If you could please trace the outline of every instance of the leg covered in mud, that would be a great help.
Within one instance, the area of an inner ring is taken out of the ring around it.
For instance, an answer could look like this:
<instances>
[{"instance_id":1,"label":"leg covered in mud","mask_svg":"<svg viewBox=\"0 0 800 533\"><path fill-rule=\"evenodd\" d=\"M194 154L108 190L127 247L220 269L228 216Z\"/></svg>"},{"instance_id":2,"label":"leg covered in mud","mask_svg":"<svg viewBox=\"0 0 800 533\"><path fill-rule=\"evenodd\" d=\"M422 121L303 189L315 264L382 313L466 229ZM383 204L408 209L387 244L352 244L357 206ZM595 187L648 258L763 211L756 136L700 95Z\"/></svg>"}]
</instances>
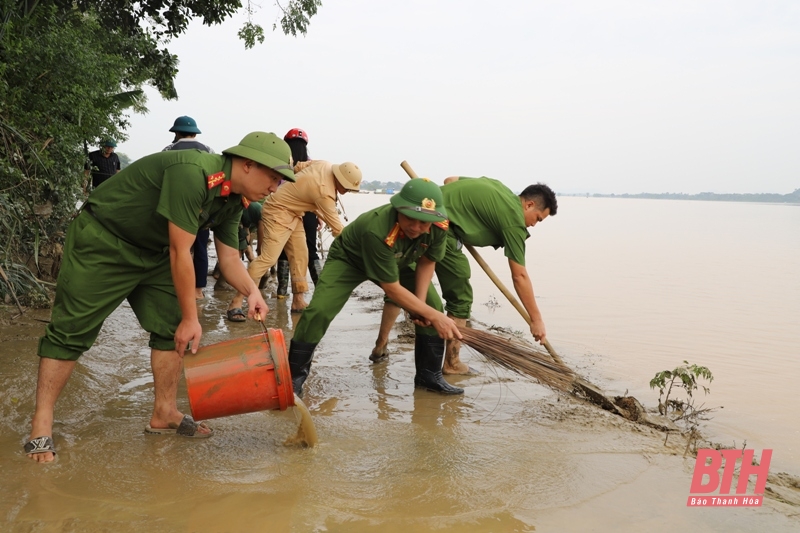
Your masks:
<instances>
[{"instance_id":1,"label":"leg covered in mud","mask_svg":"<svg viewBox=\"0 0 800 533\"><path fill-rule=\"evenodd\" d=\"M389 340L389 336L391 329L395 323L402 309L390 301L386 300L382 311L380 327L377 340L369 358L372 362L376 363L385 362L388 358L388 353L387 349Z\"/></svg>"},{"instance_id":2,"label":"leg covered in mud","mask_svg":"<svg viewBox=\"0 0 800 533\"><path fill-rule=\"evenodd\" d=\"M460 355L461 341L457 339L447 340L444 363L442 370L445 375L478 375L479 372L460 360ZM467 318L459 318L454 316L450 313L447 315L452 318L458 327L466 327Z\"/></svg>"}]
</instances>

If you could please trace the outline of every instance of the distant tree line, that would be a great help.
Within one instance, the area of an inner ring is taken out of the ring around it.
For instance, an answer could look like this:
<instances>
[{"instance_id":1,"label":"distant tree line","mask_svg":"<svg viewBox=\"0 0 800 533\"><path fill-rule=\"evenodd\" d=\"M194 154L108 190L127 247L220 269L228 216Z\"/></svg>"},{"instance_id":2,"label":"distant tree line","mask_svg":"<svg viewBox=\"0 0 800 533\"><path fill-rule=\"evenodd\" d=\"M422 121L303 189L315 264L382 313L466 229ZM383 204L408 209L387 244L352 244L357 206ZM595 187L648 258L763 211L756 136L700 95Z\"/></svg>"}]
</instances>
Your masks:
<instances>
[{"instance_id":1,"label":"distant tree line","mask_svg":"<svg viewBox=\"0 0 800 533\"><path fill-rule=\"evenodd\" d=\"M796 203L800 204L800 187L791 193L787 194L763 193L757 194L753 193L737 194L720 194L708 192L704 192L696 194L672 193L604 194L588 194L585 196L600 197L629 198L658 199L691 200L712 201L756 202L773 203Z\"/></svg>"},{"instance_id":2,"label":"distant tree line","mask_svg":"<svg viewBox=\"0 0 800 533\"><path fill-rule=\"evenodd\" d=\"M390 181L386 182L376 181L362 181L361 190L372 191L380 190L384 192L390 189L390 190L399 191L404 184L404 182Z\"/></svg>"}]
</instances>

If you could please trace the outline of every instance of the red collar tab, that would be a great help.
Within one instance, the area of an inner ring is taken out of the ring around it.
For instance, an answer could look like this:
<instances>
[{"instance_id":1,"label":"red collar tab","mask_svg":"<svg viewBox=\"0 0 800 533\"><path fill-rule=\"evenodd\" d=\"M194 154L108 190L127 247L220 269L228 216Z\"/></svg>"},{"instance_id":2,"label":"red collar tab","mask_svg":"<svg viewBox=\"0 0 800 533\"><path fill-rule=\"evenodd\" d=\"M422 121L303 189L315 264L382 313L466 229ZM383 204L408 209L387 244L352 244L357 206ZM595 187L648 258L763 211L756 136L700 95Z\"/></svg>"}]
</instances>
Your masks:
<instances>
[{"instance_id":1,"label":"red collar tab","mask_svg":"<svg viewBox=\"0 0 800 533\"><path fill-rule=\"evenodd\" d=\"M405 234L400 227L399 223L396 223L394 227L390 231L384 241L387 246L392 247L395 243L398 238L405 238Z\"/></svg>"},{"instance_id":2,"label":"red collar tab","mask_svg":"<svg viewBox=\"0 0 800 533\"><path fill-rule=\"evenodd\" d=\"M248 208L251 202L246 198L243 196L242 195L241 199L243 207L246 209Z\"/></svg>"},{"instance_id":3,"label":"red collar tab","mask_svg":"<svg viewBox=\"0 0 800 533\"><path fill-rule=\"evenodd\" d=\"M219 172L214 174L207 176L207 187L209 190L215 187L224 182L225 178L225 172ZM227 181L228 185L230 185L230 181Z\"/></svg>"},{"instance_id":4,"label":"red collar tab","mask_svg":"<svg viewBox=\"0 0 800 533\"><path fill-rule=\"evenodd\" d=\"M449 231L449 220L444 220L444 221L432 223L434 225L440 228L445 231Z\"/></svg>"},{"instance_id":5,"label":"red collar tab","mask_svg":"<svg viewBox=\"0 0 800 533\"><path fill-rule=\"evenodd\" d=\"M221 189L220 194L221 197L227 197L230 195L231 191L231 181L224 181L223 180Z\"/></svg>"}]
</instances>

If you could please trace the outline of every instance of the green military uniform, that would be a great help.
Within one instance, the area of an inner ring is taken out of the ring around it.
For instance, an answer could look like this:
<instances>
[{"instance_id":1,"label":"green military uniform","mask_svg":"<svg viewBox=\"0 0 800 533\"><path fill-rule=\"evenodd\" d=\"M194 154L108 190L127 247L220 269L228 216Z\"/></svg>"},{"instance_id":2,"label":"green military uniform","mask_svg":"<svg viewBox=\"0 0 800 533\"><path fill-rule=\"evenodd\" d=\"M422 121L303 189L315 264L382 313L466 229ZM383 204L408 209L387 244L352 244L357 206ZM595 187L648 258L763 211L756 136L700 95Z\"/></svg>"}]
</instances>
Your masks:
<instances>
[{"instance_id":1,"label":"green military uniform","mask_svg":"<svg viewBox=\"0 0 800 533\"><path fill-rule=\"evenodd\" d=\"M234 248L238 247L238 226L245 198L230 192L231 158L189 150L161 152L140 159L116 175L114 180L93 192L82 211L68 229L51 321L39 345L39 356L74 361L93 344L105 319L126 298L143 328L150 333L150 347L159 350L174 350L174 334L182 317L170 269L168 221L195 235L200 228L213 228L217 239Z\"/></svg>"},{"instance_id":2,"label":"green military uniform","mask_svg":"<svg viewBox=\"0 0 800 533\"><path fill-rule=\"evenodd\" d=\"M367 212L346 227L340 236L334 240L311 301L296 326L293 339L301 342L318 343L324 335L332 320L342 309L354 289L368 279L376 284L397 282L410 291L415 293L415 272L409 267L423 256L433 261L440 261L445 255L446 231L432 224L430 232L412 240L404 236L397 222L397 212L392 205L386 205ZM442 311L441 301L431 283L426 303L437 310ZM437 335L436 330L417 326L417 334Z\"/></svg>"},{"instance_id":3,"label":"green military uniform","mask_svg":"<svg viewBox=\"0 0 800 533\"><path fill-rule=\"evenodd\" d=\"M411 179L390 199L390 204L365 213L344 229L334 242L317 284L314 296L297 325L289 350L289 364L295 394L302 396L304 383L309 373L315 349L333 319L341 310L355 287L369 279L377 284L398 282L407 290L416 295L416 275L412 267L420 258L425 257L434 262L442 260L446 254L447 215L441 189L428 179ZM414 386L445 394L463 394L463 389L451 385L443 379L444 341L435 329L416 326ZM405 236L400 225L400 214L408 218L431 224L429 231L412 240ZM432 284L428 285L425 304L442 313L441 301Z\"/></svg>"},{"instance_id":4,"label":"green military uniform","mask_svg":"<svg viewBox=\"0 0 800 533\"><path fill-rule=\"evenodd\" d=\"M243 210L240 221L238 237L239 241L238 248L240 252L245 250L248 247L247 238L251 232L257 228L261 220L262 202L251 202L248 207Z\"/></svg>"},{"instance_id":5,"label":"green military uniform","mask_svg":"<svg viewBox=\"0 0 800 533\"><path fill-rule=\"evenodd\" d=\"M462 249L462 245L502 247L506 257L521 265L525 266L525 242L529 235L520 198L499 181L485 177L477 178L461 178L440 188L448 211L450 230L447 235L447 252L445 257L436 263L436 274L440 284L448 313L457 318L469 318L473 301L473 292L469 281L471 274L470 264Z\"/></svg>"}]
</instances>

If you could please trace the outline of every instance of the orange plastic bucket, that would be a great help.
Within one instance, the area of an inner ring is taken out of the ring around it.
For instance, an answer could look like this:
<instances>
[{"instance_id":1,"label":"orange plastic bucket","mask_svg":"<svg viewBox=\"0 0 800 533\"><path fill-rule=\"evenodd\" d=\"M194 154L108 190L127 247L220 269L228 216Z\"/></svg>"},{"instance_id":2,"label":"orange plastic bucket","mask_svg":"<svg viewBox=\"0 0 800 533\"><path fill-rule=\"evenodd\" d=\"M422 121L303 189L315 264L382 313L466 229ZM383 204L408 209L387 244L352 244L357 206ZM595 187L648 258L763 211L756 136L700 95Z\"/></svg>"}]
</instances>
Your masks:
<instances>
[{"instance_id":1,"label":"orange plastic bucket","mask_svg":"<svg viewBox=\"0 0 800 533\"><path fill-rule=\"evenodd\" d=\"M195 355L189 354L184 357L184 371L192 416L197 420L202 420L265 410L284 410L294 405L294 398L285 340L282 329L268 329L266 333L222 342L200 348Z\"/></svg>"}]
</instances>

